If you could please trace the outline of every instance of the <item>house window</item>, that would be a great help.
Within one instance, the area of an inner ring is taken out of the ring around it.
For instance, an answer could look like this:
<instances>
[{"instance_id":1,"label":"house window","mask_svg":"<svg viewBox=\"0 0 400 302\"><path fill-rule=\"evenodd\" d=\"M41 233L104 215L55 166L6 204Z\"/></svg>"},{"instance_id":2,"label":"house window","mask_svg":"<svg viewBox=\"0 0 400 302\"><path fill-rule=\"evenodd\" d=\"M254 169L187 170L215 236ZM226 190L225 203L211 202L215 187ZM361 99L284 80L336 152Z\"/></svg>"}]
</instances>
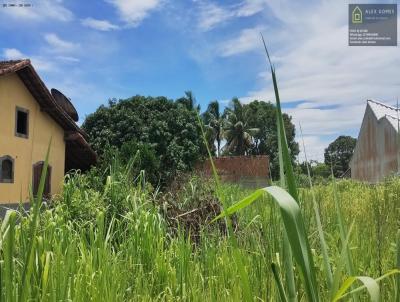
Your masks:
<instances>
[{"instance_id":1,"label":"house window","mask_svg":"<svg viewBox=\"0 0 400 302\"><path fill-rule=\"evenodd\" d=\"M28 138L29 122L29 111L25 109L18 107L16 107L16 117L15 134L16 136L24 138Z\"/></svg>"},{"instance_id":2,"label":"house window","mask_svg":"<svg viewBox=\"0 0 400 302\"><path fill-rule=\"evenodd\" d=\"M40 182L44 166L44 162L40 161L33 165L33 182L32 187L34 196L37 196L39 189ZM43 196L47 197L50 195L51 191L51 182L52 166L48 165L44 187L43 192Z\"/></svg>"},{"instance_id":3,"label":"house window","mask_svg":"<svg viewBox=\"0 0 400 302\"><path fill-rule=\"evenodd\" d=\"M0 183L13 183L14 181L14 161L12 157L8 156L3 156L5 157L0 157Z\"/></svg>"}]
</instances>

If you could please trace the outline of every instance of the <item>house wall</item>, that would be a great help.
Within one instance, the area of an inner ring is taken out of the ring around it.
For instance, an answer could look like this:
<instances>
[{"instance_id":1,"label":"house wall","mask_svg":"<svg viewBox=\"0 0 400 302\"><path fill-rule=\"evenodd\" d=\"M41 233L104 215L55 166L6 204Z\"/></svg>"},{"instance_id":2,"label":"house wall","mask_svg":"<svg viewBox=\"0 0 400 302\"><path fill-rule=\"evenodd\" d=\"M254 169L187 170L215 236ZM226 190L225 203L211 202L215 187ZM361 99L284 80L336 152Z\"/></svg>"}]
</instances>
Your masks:
<instances>
[{"instance_id":1,"label":"house wall","mask_svg":"<svg viewBox=\"0 0 400 302\"><path fill-rule=\"evenodd\" d=\"M351 178L359 180L374 183L381 181L387 176L397 171L397 133L391 124L384 118L378 121L370 107L367 105L356 147L350 164L351 170Z\"/></svg>"},{"instance_id":2,"label":"house wall","mask_svg":"<svg viewBox=\"0 0 400 302\"><path fill-rule=\"evenodd\" d=\"M9 155L14 159L14 183L0 183L0 203L12 203L28 200L29 187L32 183L32 176L33 164L45 160L46 154L50 139L52 139L49 162L52 168L51 181L51 194L56 194L61 191L64 174L65 152L64 131L49 115L41 111L39 105L16 74L5 75L0 77L0 156ZM16 106L29 110L29 138L23 138L15 136L15 116Z\"/></svg>"}]
</instances>

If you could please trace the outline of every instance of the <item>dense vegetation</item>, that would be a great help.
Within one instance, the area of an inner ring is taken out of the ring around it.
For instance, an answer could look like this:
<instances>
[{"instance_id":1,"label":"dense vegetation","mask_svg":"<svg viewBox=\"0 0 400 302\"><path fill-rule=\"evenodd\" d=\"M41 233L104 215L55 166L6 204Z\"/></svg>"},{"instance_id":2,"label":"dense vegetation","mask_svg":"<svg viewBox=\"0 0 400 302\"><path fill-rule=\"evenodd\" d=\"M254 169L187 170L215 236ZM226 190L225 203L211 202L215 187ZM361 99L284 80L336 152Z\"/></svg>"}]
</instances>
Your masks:
<instances>
[{"instance_id":1,"label":"dense vegetation","mask_svg":"<svg viewBox=\"0 0 400 302\"><path fill-rule=\"evenodd\" d=\"M145 157L142 161L151 164L146 169L154 185L169 183L179 172L190 170L205 151L197 118L197 114L190 106L189 99L184 98L177 103L164 97L153 98L149 97L136 96L125 100L110 101L108 106L101 106L94 113L89 115L82 126L91 139L91 144L103 160L108 157L107 152L112 153L122 149L124 158L130 158L138 151L144 151ZM189 104L183 103L185 99ZM106 161L105 166L110 165Z\"/></svg>"},{"instance_id":2,"label":"dense vegetation","mask_svg":"<svg viewBox=\"0 0 400 302\"><path fill-rule=\"evenodd\" d=\"M243 284L240 275L240 266L234 259L239 254L247 276L250 280L250 292L254 300L275 301L279 299L270 264L275 263L284 280L284 254L282 236L283 229L279 211L267 195L237 216L234 236L238 239L236 248L216 224L203 223L195 230L191 228L193 219L184 220L182 214L207 206L215 197L214 184L193 177L174 195L160 195L143 187L140 182L134 187L131 182L128 171L122 167L114 166L106 184L99 189L93 189L98 185L95 174L70 176L65 186L63 194L57 198L55 207L45 208L35 223L33 214L26 216L11 214L1 229L2 247L0 273L0 294L3 301L25 300L58 301L120 301L124 300L145 301L153 300L182 301L239 301L244 299ZM341 240L334 199L337 193L346 226L354 224L349 243L356 274L378 277L396 266L396 234L399 224L400 179L392 179L376 187L347 181L338 182L336 190L333 184L316 187L314 191L330 255L330 263L333 268L340 267L343 244ZM321 301L329 301L321 247L316 231L317 227L313 208L311 191L307 189L299 191L299 199L314 260ZM243 197L248 193L235 186L222 185L221 195L229 205ZM392 276L380 282L382 301L392 301L396 293L395 277ZM297 298L301 301L307 301L300 277L296 272L295 281L298 287ZM27 266L30 244L34 244L32 258ZM363 290L360 297L362 301L366 300L367 294ZM37 222L37 230L34 235L31 226ZM339 279L342 284L346 273L342 272Z\"/></svg>"},{"instance_id":3,"label":"dense vegetation","mask_svg":"<svg viewBox=\"0 0 400 302\"><path fill-rule=\"evenodd\" d=\"M142 169L146 170L147 178L154 186L168 184L181 173L191 171L197 161L206 155L203 141L201 137L198 121L196 116L200 110L192 93L188 90L184 96L174 101L163 97L158 98L137 96L124 100L111 100L107 106L101 106L92 114L88 116L82 126L89 136L92 146L101 157L101 164L105 167L111 164L104 159L109 158L109 154L121 153L122 158L129 159L140 150L141 162L138 166L138 172ZM276 126L276 106L269 102L254 101L248 104L242 104L237 98L233 98L229 106L221 112L218 101L212 101L202 115L202 120L206 132L207 140L213 155L268 155L270 159L271 174L275 178L279 176L277 135ZM293 163L299 152L299 148L295 138L295 127L287 114L283 114L286 133Z\"/></svg>"}]
</instances>

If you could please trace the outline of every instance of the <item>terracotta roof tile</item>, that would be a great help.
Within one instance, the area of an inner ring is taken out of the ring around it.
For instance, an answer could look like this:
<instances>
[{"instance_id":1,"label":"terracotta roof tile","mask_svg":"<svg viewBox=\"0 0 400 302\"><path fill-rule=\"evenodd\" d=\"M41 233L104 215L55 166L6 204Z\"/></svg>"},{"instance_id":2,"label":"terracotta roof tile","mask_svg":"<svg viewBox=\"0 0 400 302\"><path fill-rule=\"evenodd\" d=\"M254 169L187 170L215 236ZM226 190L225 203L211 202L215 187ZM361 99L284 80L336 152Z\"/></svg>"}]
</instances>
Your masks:
<instances>
[{"instance_id":1,"label":"terracotta roof tile","mask_svg":"<svg viewBox=\"0 0 400 302\"><path fill-rule=\"evenodd\" d=\"M18 71L18 70L27 66L30 65L30 60L28 59L25 59L21 60L14 60L4 61L0 61L0 75L2 75Z\"/></svg>"}]
</instances>

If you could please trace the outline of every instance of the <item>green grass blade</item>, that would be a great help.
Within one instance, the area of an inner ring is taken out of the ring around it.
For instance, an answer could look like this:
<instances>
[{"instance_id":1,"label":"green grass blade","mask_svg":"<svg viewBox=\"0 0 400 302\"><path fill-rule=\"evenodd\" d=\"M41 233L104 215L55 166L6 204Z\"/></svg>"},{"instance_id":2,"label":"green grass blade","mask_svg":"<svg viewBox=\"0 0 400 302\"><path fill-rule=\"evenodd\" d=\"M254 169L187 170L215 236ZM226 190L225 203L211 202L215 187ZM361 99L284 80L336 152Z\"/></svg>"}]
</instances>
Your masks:
<instances>
[{"instance_id":1,"label":"green grass blade","mask_svg":"<svg viewBox=\"0 0 400 302\"><path fill-rule=\"evenodd\" d=\"M42 202L43 195L47 173L49 157L52 139L50 139L46 155L45 161L43 166L40 180L37 195L36 197L32 197L33 208L32 219L30 225L30 239L25 260L22 277L21 288L19 299L21 301L27 300L27 293L29 289L28 283L29 283L31 275L33 271L34 261L34 255L36 239L36 234L39 221L40 209Z\"/></svg>"},{"instance_id":2,"label":"green grass blade","mask_svg":"<svg viewBox=\"0 0 400 302\"><path fill-rule=\"evenodd\" d=\"M293 196L293 197L298 203L298 195L296 183L289 149L286 137L281 106L279 92L277 84L275 69L271 61L266 45L265 41L261 33L261 36L265 51L266 52L270 67L272 78L274 90L276 101L277 112L278 126L278 134L280 138L279 141L281 142L282 150L281 148L284 167L285 176L289 193Z\"/></svg>"},{"instance_id":3,"label":"green grass blade","mask_svg":"<svg viewBox=\"0 0 400 302\"><path fill-rule=\"evenodd\" d=\"M41 281L42 283L42 302L44 299L47 291L49 274L50 268L51 256L51 252L46 252L45 263L43 270Z\"/></svg>"},{"instance_id":4,"label":"green grass blade","mask_svg":"<svg viewBox=\"0 0 400 302\"><path fill-rule=\"evenodd\" d=\"M396 268L400 270L400 230L397 231L396 253ZM396 297L395 301L398 302L400 302L400 275L399 273L396 277Z\"/></svg>"},{"instance_id":5,"label":"green grass blade","mask_svg":"<svg viewBox=\"0 0 400 302\"><path fill-rule=\"evenodd\" d=\"M0 232L3 238L3 235L8 227L9 227L10 219L10 215L14 212L10 211L7 211L3 220L2 223L1 227Z\"/></svg>"},{"instance_id":6,"label":"green grass blade","mask_svg":"<svg viewBox=\"0 0 400 302\"><path fill-rule=\"evenodd\" d=\"M198 123L200 127L204 144L205 144L207 152L212 168L213 176L216 183L217 194L219 194L220 190L220 182L216 167L215 166L215 165L212 158L212 154L210 149L208 145L208 140L207 142L206 134L204 130L203 123L200 118L200 116L201 115L197 114Z\"/></svg>"},{"instance_id":7,"label":"green grass blade","mask_svg":"<svg viewBox=\"0 0 400 302\"><path fill-rule=\"evenodd\" d=\"M379 302L380 298L380 293L379 286L377 282L377 281L370 277L363 276L359 276L357 277L351 277L347 278L343 284L337 292L334 298L333 297L333 302L335 302L342 298L343 298L343 294L347 291L349 287L351 287L354 282L358 280L362 282L367 290L370 296L372 302Z\"/></svg>"},{"instance_id":8,"label":"green grass blade","mask_svg":"<svg viewBox=\"0 0 400 302\"><path fill-rule=\"evenodd\" d=\"M279 276L278 270L275 264L276 263L271 263L271 267L276 285L277 285L279 295L281 302L284 302L288 301L285 294L283 284L282 286L282 282Z\"/></svg>"},{"instance_id":9,"label":"green grass blade","mask_svg":"<svg viewBox=\"0 0 400 302\"><path fill-rule=\"evenodd\" d=\"M342 272L343 269L346 265L346 260L348 244L352 230L354 222L353 222L343 242L342 243L342 248L338 264L336 268L336 269L333 280L333 284L330 290L330 295L332 301L339 289L339 285Z\"/></svg>"},{"instance_id":10,"label":"green grass blade","mask_svg":"<svg viewBox=\"0 0 400 302\"><path fill-rule=\"evenodd\" d=\"M283 252L285 273L286 281L288 292L288 298L290 302L296 302L297 300L295 279L294 278L294 270L293 259L289 241L286 233L284 230L283 235ZM279 129L279 119L277 114L277 122L278 144L278 154L280 173L280 183L282 188L286 188L286 183L285 179L283 158L282 151L282 141L281 139L282 135Z\"/></svg>"},{"instance_id":11,"label":"green grass blade","mask_svg":"<svg viewBox=\"0 0 400 302\"><path fill-rule=\"evenodd\" d=\"M346 228L339 201L338 191L335 178L334 177L333 171L332 169L331 176L332 176L333 194L336 212L337 219L339 228L340 237L344 248L344 254L348 275L352 276L356 275L352 259L350 250L348 246L348 242L346 240ZM354 301L358 301L358 296L356 293L353 297Z\"/></svg>"},{"instance_id":12,"label":"green grass blade","mask_svg":"<svg viewBox=\"0 0 400 302\"><path fill-rule=\"evenodd\" d=\"M254 193L228 208L225 212L218 216L216 219L232 214L249 205L260 197L265 192L272 196L274 201L279 205L284 225L290 244L293 256L299 268L309 301L319 301L318 287L317 284L311 251L309 247L308 238L306 234L304 222L300 210L299 206L292 196L282 188L275 186L271 186L255 191Z\"/></svg>"},{"instance_id":13,"label":"green grass blade","mask_svg":"<svg viewBox=\"0 0 400 302\"><path fill-rule=\"evenodd\" d=\"M264 192L260 189L255 191L250 195L246 197L240 201L229 207L211 221L212 222L214 222L219 219L233 214L234 213L248 206L258 199L258 198L262 196Z\"/></svg>"},{"instance_id":14,"label":"green grass blade","mask_svg":"<svg viewBox=\"0 0 400 302\"><path fill-rule=\"evenodd\" d=\"M299 125L300 133L302 141L304 156L305 154L305 161L307 169L307 173L308 177L310 190L312 197L314 213L315 215L318 233L320 241L322 253L323 254L324 266L328 287L331 290L333 283L333 278L331 266L329 261L328 248L325 239L321 221L319 208L317 203L313 186L312 181L310 170L310 166L308 161L307 156L302 129L300 123Z\"/></svg>"},{"instance_id":15,"label":"green grass blade","mask_svg":"<svg viewBox=\"0 0 400 302\"><path fill-rule=\"evenodd\" d=\"M7 219L8 231L4 233L6 236L2 238L5 242L3 251L4 255L4 280L5 285L6 301L14 301L14 297L13 293L14 289L14 255L15 243L14 245L15 237L16 211L7 211Z\"/></svg>"},{"instance_id":16,"label":"green grass blade","mask_svg":"<svg viewBox=\"0 0 400 302\"><path fill-rule=\"evenodd\" d=\"M284 169L284 165L282 152L282 148L281 131L279 131L279 120L277 115L277 121L276 119L277 126L278 144L278 154L279 166L280 182L280 186L285 189L286 185Z\"/></svg>"},{"instance_id":17,"label":"green grass blade","mask_svg":"<svg viewBox=\"0 0 400 302\"><path fill-rule=\"evenodd\" d=\"M297 203L298 201L298 194L290 155L290 151L288 147L281 108L280 100L275 71L268 52L264 38L261 33L261 36L265 51L269 62L273 83L276 101L277 111L276 115L277 123L278 145L278 152L280 172L280 181L282 187L286 187ZM293 266L291 251L289 248L288 238L287 234L284 234L283 242L284 254L284 262L286 279L289 295L289 302L297 301L296 294L296 288L294 279Z\"/></svg>"},{"instance_id":18,"label":"green grass blade","mask_svg":"<svg viewBox=\"0 0 400 302\"><path fill-rule=\"evenodd\" d=\"M198 121L201 131L204 143L206 147L209 159L211 164L216 187L216 191L218 199L222 202L222 215L224 215L220 217L224 217L227 219L225 220L227 227L228 237L232 246L233 253L233 257L239 271L239 274L243 284L243 296L246 301L252 301L253 299L251 292L250 282L249 279L248 274L242 260L242 256L239 251L236 239L233 232L232 223L226 210L227 208L225 198L222 193L218 174L215 165L213 161L212 154L208 144L207 138L203 126L203 124L200 118L199 113L197 113L197 117Z\"/></svg>"},{"instance_id":19,"label":"green grass blade","mask_svg":"<svg viewBox=\"0 0 400 302\"><path fill-rule=\"evenodd\" d=\"M297 300L296 288L294 276L294 271L293 258L288 237L285 230L284 230L283 235L283 254L284 260L283 258L285 270L286 281L288 292L288 301L291 302L296 302Z\"/></svg>"},{"instance_id":20,"label":"green grass blade","mask_svg":"<svg viewBox=\"0 0 400 302\"><path fill-rule=\"evenodd\" d=\"M289 240L293 256L296 262L299 266L302 277L306 290L306 292L310 301L319 301L318 288L314 269L314 265L310 247L309 246L308 240L303 219L301 215L300 209L294 198L284 190L276 186L273 186L262 189L271 195L278 204L280 208L287 235Z\"/></svg>"},{"instance_id":21,"label":"green grass blade","mask_svg":"<svg viewBox=\"0 0 400 302\"><path fill-rule=\"evenodd\" d=\"M374 281L379 282L393 275L400 276L400 270L398 269L394 269L392 270L391 270L386 273L378 278L374 279ZM343 294L339 299L342 299L348 296L361 291L365 290L366 287L365 284L349 292Z\"/></svg>"}]
</instances>

